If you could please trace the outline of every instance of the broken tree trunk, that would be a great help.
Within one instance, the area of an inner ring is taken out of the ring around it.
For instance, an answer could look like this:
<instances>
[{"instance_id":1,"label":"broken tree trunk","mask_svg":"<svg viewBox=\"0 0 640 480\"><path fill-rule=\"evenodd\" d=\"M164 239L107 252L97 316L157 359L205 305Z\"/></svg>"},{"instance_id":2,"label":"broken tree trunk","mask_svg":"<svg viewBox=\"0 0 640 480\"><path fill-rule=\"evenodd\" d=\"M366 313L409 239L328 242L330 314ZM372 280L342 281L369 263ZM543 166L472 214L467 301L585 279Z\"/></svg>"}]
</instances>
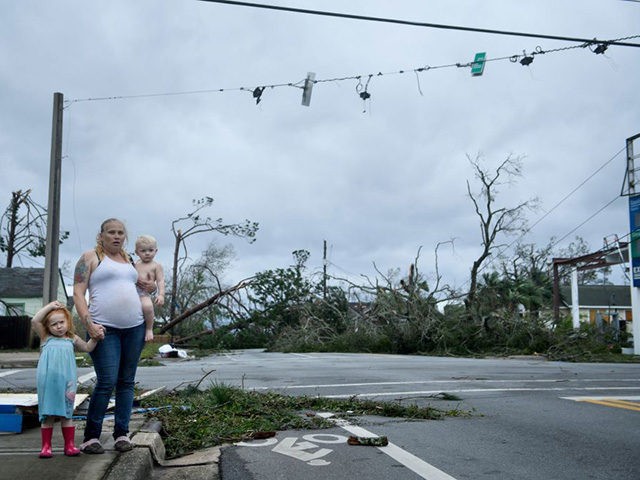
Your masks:
<instances>
[{"instance_id":1,"label":"broken tree trunk","mask_svg":"<svg viewBox=\"0 0 640 480\"><path fill-rule=\"evenodd\" d=\"M160 334L165 333L176 325L199 311L216 303L224 296L243 288L244 288L252 282L249 280L244 280L234 286L219 292L205 301L185 311L160 328Z\"/></svg>"}]
</instances>

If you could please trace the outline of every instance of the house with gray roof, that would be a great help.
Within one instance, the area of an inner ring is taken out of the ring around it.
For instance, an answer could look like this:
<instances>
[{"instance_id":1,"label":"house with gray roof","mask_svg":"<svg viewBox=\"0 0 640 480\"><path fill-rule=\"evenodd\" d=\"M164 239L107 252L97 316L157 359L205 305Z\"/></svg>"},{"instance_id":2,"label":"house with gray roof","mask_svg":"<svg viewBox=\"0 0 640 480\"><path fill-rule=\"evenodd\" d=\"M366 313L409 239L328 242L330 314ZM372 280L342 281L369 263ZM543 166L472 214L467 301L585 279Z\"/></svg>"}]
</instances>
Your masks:
<instances>
[{"instance_id":1,"label":"house with gray roof","mask_svg":"<svg viewBox=\"0 0 640 480\"><path fill-rule=\"evenodd\" d=\"M43 292L45 273L45 268L0 268L0 316L25 316L32 317L43 305ZM61 273L60 274L57 297L57 300L67 306L69 299Z\"/></svg>"},{"instance_id":2,"label":"house with gray roof","mask_svg":"<svg viewBox=\"0 0 640 480\"><path fill-rule=\"evenodd\" d=\"M603 321L608 323L617 320L625 323L620 326L625 326L630 332L630 323L632 319L631 291L629 285L580 285L578 288L578 297L579 315L580 323L589 323L594 324ZM560 286L561 304L560 311L566 315L571 315L572 304L573 305L570 286Z\"/></svg>"}]
</instances>

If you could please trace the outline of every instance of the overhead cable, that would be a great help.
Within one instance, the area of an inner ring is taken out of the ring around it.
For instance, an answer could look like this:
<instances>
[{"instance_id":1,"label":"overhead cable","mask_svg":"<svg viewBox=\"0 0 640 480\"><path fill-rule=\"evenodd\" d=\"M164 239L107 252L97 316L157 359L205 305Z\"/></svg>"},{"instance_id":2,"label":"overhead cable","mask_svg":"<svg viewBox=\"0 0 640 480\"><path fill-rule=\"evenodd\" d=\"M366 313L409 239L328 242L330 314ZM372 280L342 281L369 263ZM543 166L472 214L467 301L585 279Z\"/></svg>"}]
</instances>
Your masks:
<instances>
[{"instance_id":1,"label":"overhead cable","mask_svg":"<svg viewBox=\"0 0 640 480\"><path fill-rule=\"evenodd\" d=\"M603 43L595 39L590 39L561 36L490 29L431 23L379 17L375 17L351 14L297 8L281 6L229 0L199 0L207 2L275 10L314 15L351 19L356 20L389 23L421 27L465 31L470 32L501 35L526 37L576 42L592 44ZM623 42L607 42L608 44L613 45L635 47L640 47L640 44Z\"/></svg>"},{"instance_id":2,"label":"overhead cable","mask_svg":"<svg viewBox=\"0 0 640 480\"><path fill-rule=\"evenodd\" d=\"M302 89L308 93L309 85L332 82L357 81L359 85L363 78L381 77L391 75L400 75L414 72L418 80L418 89L421 93L418 74L432 70L450 68L473 68L474 60L466 62L459 62L437 65L430 65L409 69L403 69L395 71L343 76L323 79L315 79L315 74L308 74L307 78L293 82L273 84L261 84L257 86L207 89L187 91L141 94L83 98L79 99L65 100L65 108L77 102L123 100L128 99L216 93L234 91L243 91L251 93L258 104L266 88L273 89L283 87L293 87ZM528 53L524 51L520 54L484 59L484 63L508 60L513 63L518 62L526 67L531 63L534 56L560 52L587 47L593 44L572 45L545 50L538 46L535 50ZM617 44L618 40L633 38L640 38L640 34L634 36L610 40L600 41L599 44ZM362 92L358 90L358 95L364 100ZM371 94L367 91L365 97L370 98Z\"/></svg>"}]
</instances>

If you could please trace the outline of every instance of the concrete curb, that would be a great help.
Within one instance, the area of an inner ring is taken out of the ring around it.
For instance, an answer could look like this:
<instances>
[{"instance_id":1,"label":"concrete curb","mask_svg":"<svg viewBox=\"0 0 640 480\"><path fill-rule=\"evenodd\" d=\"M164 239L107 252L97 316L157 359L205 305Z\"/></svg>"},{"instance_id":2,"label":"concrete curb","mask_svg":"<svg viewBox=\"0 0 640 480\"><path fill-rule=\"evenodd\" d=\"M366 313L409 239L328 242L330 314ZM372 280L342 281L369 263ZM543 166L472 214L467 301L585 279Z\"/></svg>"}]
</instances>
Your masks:
<instances>
[{"instance_id":1,"label":"concrete curb","mask_svg":"<svg viewBox=\"0 0 640 480\"><path fill-rule=\"evenodd\" d=\"M152 478L154 466L151 454L147 448L135 448L129 452L123 453L115 457L115 460L103 478L103 480L120 480L124 479L137 480L144 480Z\"/></svg>"},{"instance_id":2,"label":"concrete curb","mask_svg":"<svg viewBox=\"0 0 640 480\"><path fill-rule=\"evenodd\" d=\"M135 448L129 452L119 454L101 480L146 480L152 478L159 480L181 480L185 479L196 480L214 480L219 479L219 460L221 447L216 447L197 452L178 459L165 460L166 453L163 441L159 433L162 424L156 421L149 421L131 436Z\"/></svg>"},{"instance_id":3,"label":"concrete curb","mask_svg":"<svg viewBox=\"0 0 640 480\"><path fill-rule=\"evenodd\" d=\"M125 452L117 454L107 471L104 475L101 480L121 480L125 478L133 480L145 480L151 478L154 466L153 458L150 450L144 445L140 448L135 448L129 452ZM141 432L145 432L153 428L159 429L160 425L155 426L157 422L148 422L143 424L136 432L132 434L132 440ZM136 424L140 425L140 423L134 421L132 426ZM133 446L138 447L135 441ZM155 433L159 437L159 433Z\"/></svg>"}]
</instances>

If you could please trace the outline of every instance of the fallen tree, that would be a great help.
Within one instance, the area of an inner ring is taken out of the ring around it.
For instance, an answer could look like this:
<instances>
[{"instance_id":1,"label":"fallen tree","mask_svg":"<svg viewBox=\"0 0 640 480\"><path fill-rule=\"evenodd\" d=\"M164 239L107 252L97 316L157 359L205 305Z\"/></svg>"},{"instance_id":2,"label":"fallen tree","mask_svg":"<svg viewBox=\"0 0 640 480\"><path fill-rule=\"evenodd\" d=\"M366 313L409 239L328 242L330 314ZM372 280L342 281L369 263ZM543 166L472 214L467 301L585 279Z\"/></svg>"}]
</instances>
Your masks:
<instances>
[{"instance_id":1,"label":"fallen tree","mask_svg":"<svg viewBox=\"0 0 640 480\"><path fill-rule=\"evenodd\" d=\"M165 333L172 328L192 315L208 307L217 303L226 296L245 288L251 284L252 278L248 278L229 288L220 291L211 297L204 301L186 310L161 327L160 334Z\"/></svg>"}]
</instances>

